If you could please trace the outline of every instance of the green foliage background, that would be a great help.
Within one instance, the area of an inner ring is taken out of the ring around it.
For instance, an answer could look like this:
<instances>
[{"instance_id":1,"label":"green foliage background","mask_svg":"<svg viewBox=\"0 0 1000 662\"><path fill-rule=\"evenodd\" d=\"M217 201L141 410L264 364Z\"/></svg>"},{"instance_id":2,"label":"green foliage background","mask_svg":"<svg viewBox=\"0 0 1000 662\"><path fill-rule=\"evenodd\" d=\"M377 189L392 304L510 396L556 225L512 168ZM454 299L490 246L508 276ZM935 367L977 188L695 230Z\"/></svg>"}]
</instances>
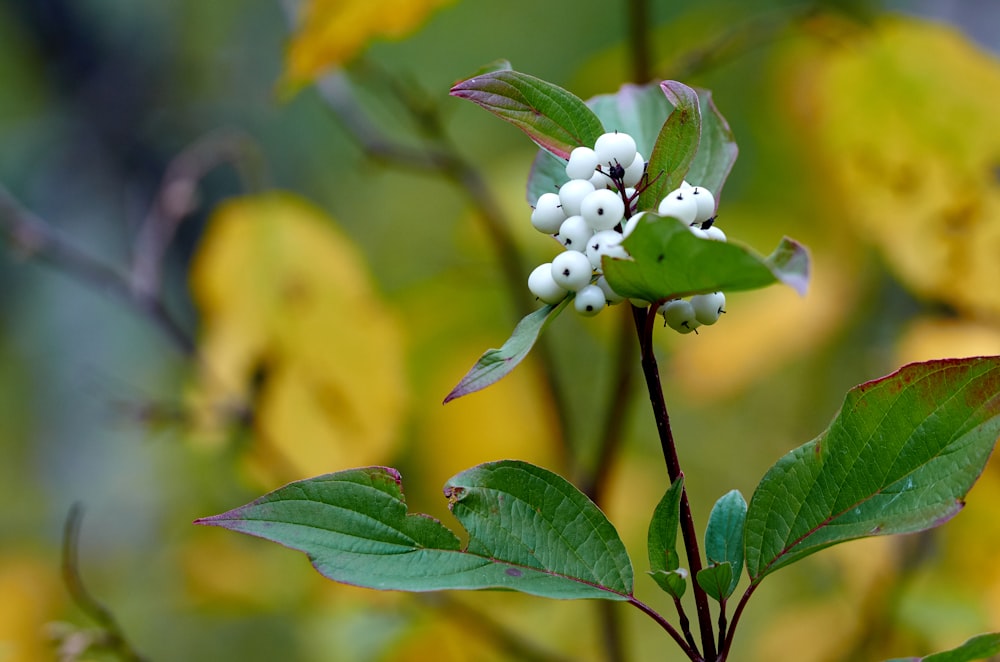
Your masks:
<instances>
[{"instance_id":1,"label":"green foliage background","mask_svg":"<svg viewBox=\"0 0 1000 662\"><path fill-rule=\"evenodd\" d=\"M547 437L555 418L538 392L538 364L530 361L508 382L442 408L439 402L484 348L499 346L517 319L487 236L460 190L426 173L389 167L366 158L311 86L291 96L278 90L290 28L280 3L269 0L164 3L92 0L85 2L0 2L0 180L13 195L82 249L112 264L123 266L169 161L199 137L223 127L238 130L255 146L261 166L247 179L231 168L214 169L199 185L199 206L185 221L166 259L166 303L193 336L200 327L187 276L213 208L252 187L290 190L315 203L362 252L378 295L398 322L408 405L391 448L362 461L399 467L411 510L449 517L440 488L451 475L475 463L516 456L567 474L573 465ZM2 662L53 659L43 635L56 621L84 631L94 625L68 597L58 578L61 525L72 502L85 504L80 568L88 588L112 609L135 648L153 660L527 660L484 623L500 623L559 659L602 660L593 606L496 593L422 597L375 593L335 586L315 575L300 554L190 524L198 517L228 509L299 475L248 457L260 442L253 428L231 423L211 445L190 397L199 388L198 366L174 348L151 320L13 245L0 260L0 647ZM868 192L836 190L838 164L819 148L811 109L839 93L805 84L820 77L813 50L880 26L894 6L863 2L652 3L657 75L712 90L738 141L741 153L722 197L720 223L731 237L764 251L788 233L811 247L817 268L812 294L803 301L790 292L732 295L726 320L697 337L660 334L668 402L697 521L705 522L714 499L736 487L746 496L778 456L816 435L830 420L848 388L914 359L1000 353L1000 310L929 296L887 265L872 233L852 221ZM855 543L820 554L775 576L758 592L738 635L739 659L856 660L940 651L976 632L1000 629L1000 576L995 567L998 469L989 466L963 514L945 528L919 536ZM386 87L384 73L420 87L461 152L483 167L523 252L524 273L554 251L529 225L523 190L535 149L522 135L467 103L446 97L452 83L498 57L584 97L613 90L630 78L624 3L457 0L403 40L374 42L353 70L371 123L404 144L419 145L411 118ZM570 414L567 438L585 461L591 461L611 383L619 321L606 314L587 322L566 315L549 329ZM622 410L624 451L615 464L605 510L637 560L644 558L645 526L666 484L645 397L637 387ZM666 659L663 633L622 606L629 660ZM994 6L955 2L953 18L972 35L998 18ZM919 190L884 219L905 237L907 216L921 211ZM957 133L981 131L984 144L997 134L957 116L939 119ZM640 570L636 585L665 613L670 606ZM1000 109L1000 87L975 89L983 109ZM984 201L977 228L996 228L1000 220ZM997 42L980 44L984 58L996 66ZM999 289L973 277L952 286ZM888 106L907 91L885 87ZM352 376L362 391L372 383L364 372ZM914 130L933 146L933 126ZM960 152L949 163L963 165L974 157ZM347 467L312 466L313 475Z\"/></svg>"}]
</instances>

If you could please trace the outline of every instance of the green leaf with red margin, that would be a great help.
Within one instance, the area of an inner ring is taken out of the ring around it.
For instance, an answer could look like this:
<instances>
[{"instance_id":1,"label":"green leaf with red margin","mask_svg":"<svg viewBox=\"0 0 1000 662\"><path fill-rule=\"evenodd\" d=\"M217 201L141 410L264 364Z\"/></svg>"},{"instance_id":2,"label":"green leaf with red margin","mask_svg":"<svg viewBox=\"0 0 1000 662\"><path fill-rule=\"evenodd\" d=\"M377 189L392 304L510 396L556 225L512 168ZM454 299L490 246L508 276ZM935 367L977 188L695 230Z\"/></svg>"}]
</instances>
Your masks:
<instances>
[{"instance_id":1,"label":"green leaf with red margin","mask_svg":"<svg viewBox=\"0 0 1000 662\"><path fill-rule=\"evenodd\" d=\"M468 372L444 399L445 404L457 398L486 388L511 372L528 354L542 332L565 308L572 299L571 294L558 304L545 306L524 317L516 326L510 338L498 349L488 349Z\"/></svg>"},{"instance_id":2,"label":"green leaf with red margin","mask_svg":"<svg viewBox=\"0 0 1000 662\"><path fill-rule=\"evenodd\" d=\"M622 296L654 302L706 292L747 290L761 288L779 282L788 284L801 294L805 293L809 276L809 260L807 250L792 240L785 238L770 256L763 258L736 244L705 239L694 236L687 227L675 219L647 213L623 243L631 259L603 259L604 274L612 288Z\"/></svg>"},{"instance_id":3,"label":"green leaf with red margin","mask_svg":"<svg viewBox=\"0 0 1000 662\"><path fill-rule=\"evenodd\" d=\"M566 160L573 148L580 146L592 146L598 137L604 133L603 126L598 118L583 101L565 89L532 76L507 69L498 69L471 77L456 84L451 90L450 95L470 100L504 120L520 128L540 147Z\"/></svg>"},{"instance_id":4,"label":"green leaf with red margin","mask_svg":"<svg viewBox=\"0 0 1000 662\"><path fill-rule=\"evenodd\" d=\"M424 591L502 588L557 599L595 598L622 601L632 597L633 575L631 563L620 537L600 509L568 481L544 469L522 462L510 460L482 464L450 478L444 491L453 514L469 534L464 550L457 536L438 521L425 515L408 514L398 472L385 466L353 469L295 482L229 512L201 519L195 523L217 526L272 541L305 553L319 573L337 582L383 590Z\"/></svg>"},{"instance_id":5,"label":"green leaf with red margin","mask_svg":"<svg viewBox=\"0 0 1000 662\"><path fill-rule=\"evenodd\" d=\"M648 185L640 192L637 210L655 210L662 199L669 192L679 187L686 176L699 148L702 129L701 111L697 93L690 87L675 81L665 81L660 84L662 91L674 108L660 130L648 160L647 169Z\"/></svg>"},{"instance_id":6,"label":"green leaf with red margin","mask_svg":"<svg viewBox=\"0 0 1000 662\"><path fill-rule=\"evenodd\" d=\"M943 524L962 509L966 495L980 475L1000 434L1000 356L942 360L907 365L891 375L861 385L849 391L839 415L819 437L786 455L767 472L751 498L747 515L745 545L747 570L753 585L774 571L829 546L861 537L922 531Z\"/></svg>"}]
</instances>

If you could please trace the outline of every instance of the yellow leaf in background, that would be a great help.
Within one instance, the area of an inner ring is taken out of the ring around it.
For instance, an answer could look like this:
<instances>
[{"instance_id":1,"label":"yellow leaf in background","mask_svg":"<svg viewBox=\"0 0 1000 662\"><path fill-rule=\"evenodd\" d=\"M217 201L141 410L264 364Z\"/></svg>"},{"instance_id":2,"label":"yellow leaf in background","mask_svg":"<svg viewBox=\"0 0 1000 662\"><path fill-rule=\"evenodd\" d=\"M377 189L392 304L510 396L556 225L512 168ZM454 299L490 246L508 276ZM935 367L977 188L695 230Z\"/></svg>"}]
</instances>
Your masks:
<instances>
[{"instance_id":1,"label":"yellow leaf in background","mask_svg":"<svg viewBox=\"0 0 1000 662\"><path fill-rule=\"evenodd\" d=\"M825 49L813 49L812 59L799 64L798 82L809 86L806 95L797 89L797 96L814 100L804 116L804 129L814 131L817 165L828 171L846 218L860 235L876 243L899 278L920 297L945 302L969 314L1000 316L1000 130L1000 62L947 27L915 20L882 19L869 29L837 34Z\"/></svg>"},{"instance_id":2,"label":"yellow leaf in background","mask_svg":"<svg viewBox=\"0 0 1000 662\"><path fill-rule=\"evenodd\" d=\"M288 49L285 76L291 86L307 84L330 68L344 64L365 48L370 40L378 38L400 38L416 29L432 11L451 2L453 0L304 0L300 10L300 19Z\"/></svg>"},{"instance_id":3,"label":"yellow leaf in background","mask_svg":"<svg viewBox=\"0 0 1000 662\"><path fill-rule=\"evenodd\" d=\"M0 659L4 662L31 662L54 659L52 647L44 638L44 626L57 618L63 606L64 589L58 576L57 563L44 561L26 554L22 556L9 556L0 559Z\"/></svg>"},{"instance_id":4,"label":"yellow leaf in background","mask_svg":"<svg viewBox=\"0 0 1000 662\"><path fill-rule=\"evenodd\" d=\"M191 269L191 285L203 326L199 345L204 366L199 382L202 398L222 409L239 398L252 402L256 435L250 468L272 483L386 460L396 443L405 405L404 358L399 327L373 288L358 250L321 211L291 194L277 193L239 199L221 206L212 217Z\"/></svg>"},{"instance_id":5,"label":"yellow leaf in background","mask_svg":"<svg viewBox=\"0 0 1000 662\"><path fill-rule=\"evenodd\" d=\"M1000 355L1000 331L996 327L960 319L945 319L922 317L911 321L897 344L898 363L901 365L906 363L952 357L987 356Z\"/></svg>"}]
</instances>

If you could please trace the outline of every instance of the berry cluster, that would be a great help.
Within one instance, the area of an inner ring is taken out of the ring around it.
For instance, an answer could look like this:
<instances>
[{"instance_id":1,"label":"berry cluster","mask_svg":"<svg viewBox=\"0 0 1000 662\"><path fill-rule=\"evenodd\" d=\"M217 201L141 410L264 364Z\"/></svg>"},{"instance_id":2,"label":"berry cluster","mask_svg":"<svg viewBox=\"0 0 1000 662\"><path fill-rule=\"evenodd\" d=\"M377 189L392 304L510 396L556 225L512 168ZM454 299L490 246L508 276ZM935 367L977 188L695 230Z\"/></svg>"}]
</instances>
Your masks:
<instances>
[{"instance_id":1,"label":"berry cluster","mask_svg":"<svg viewBox=\"0 0 1000 662\"><path fill-rule=\"evenodd\" d=\"M532 225L539 231L553 236L566 249L551 261L537 266L528 277L528 289L540 300L548 304L560 303L569 292L575 292L574 305L577 312L585 316L597 315L605 306L621 303L625 298L613 291L602 273L602 258L607 255L617 258L629 257L621 243L638 225L644 213L635 209L639 194L649 183L644 156L638 152L633 138L626 133L612 132L599 137L592 148L581 146L572 150L566 166L567 181L555 192L543 193L537 200L531 215ZM726 235L715 224L715 198L708 189L683 182L681 187L667 194L658 205L657 214L676 218L701 238L726 242ZM667 325L681 333L689 333L701 325L714 324L724 310L726 297L720 292L667 301L659 309Z\"/></svg>"}]
</instances>

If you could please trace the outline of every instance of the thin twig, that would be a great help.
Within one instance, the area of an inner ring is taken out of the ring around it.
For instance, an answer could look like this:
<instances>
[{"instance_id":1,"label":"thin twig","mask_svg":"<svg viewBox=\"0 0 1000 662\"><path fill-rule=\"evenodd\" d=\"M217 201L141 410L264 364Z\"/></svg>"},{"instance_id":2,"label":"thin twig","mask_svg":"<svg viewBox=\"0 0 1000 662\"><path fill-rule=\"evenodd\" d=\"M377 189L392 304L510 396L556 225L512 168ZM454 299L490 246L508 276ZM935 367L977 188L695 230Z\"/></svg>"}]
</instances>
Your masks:
<instances>
[{"instance_id":1,"label":"thin twig","mask_svg":"<svg viewBox=\"0 0 1000 662\"><path fill-rule=\"evenodd\" d=\"M671 636L692 662L703 662L706 660L699 653L696 648L690 645L681 635L664 617L647 605L633 597L629 597L628 602L642 611L649 616L667 632Z\"/></svg>"},{"instance_id":2,"label":"thin twig","mask_svg":"<svg viewBox=\"0 0 1000 662\"><path fill-rule=\"evenodd\" d=\"M674 597L673 599L678 616L681 630L686 640L693 649L697 650L697 644L690 628L690 621L679 597Z\"/></svg>"},{"instance_id":3,"label":"thin twig","mask_svg":"<svg viewBox=\"0 0 1000 662\"><path fill-rule=\"evenodd\" d=\"M133 288L128 275L80 249L37 216L19 204L4 187L0 184L0 229L7 238L13 249L29 257L36 258L83 283L101 292L112 295L139 312L157 326L183 354L190 356L195 353L195 341L169 313L159 297L151 297L137 293Z\"/></svg>"},{"instance_id":4,"label":"thin twig","mask_svg":"<svg viewBox=\"0 0 1000 662\"><path fill-rule=\"evenodd\" d=\"M459 153L444 131L439 118L422 106L412 113L432 142L415 148L387 138L370 120L355 98L346 74L338 72L320 79L316 87L336 118L366 156L385 165L428 173L437 173L456 185L470 201L489 236L503 275L505 284L518 317L523 317L534 310L535 304L525 285L525 275L518 248L502 210L481 172ZM566 434L569 416L567 400L563 388L555 377L558 373L549 341L543 335L532 352L542 364L540 375L551 401L558 425L553 435L563 465L570 466L573 455Z\"/></svg>"},{"instance_id":5,"label":"thin twig","mask_svg":"<svg viewBox=\"0 0 1000 662\"><path fill-rule=\"evenodd\" d=\"M762 47L775 40L790 25L816 14L816 6L806 6L785 10L781 10L751 18L732 26L696 48L682 53L662 67L663 77L684 80L695 76L729 61L735 61L752 50Z\"/></svg>"},{"instance_id":6,"label":"thin twig","mask_svg":"<svg viewBox=\"0 0 1000 662\"><path fill-rule=\"evenodd\" d=\"M648 0L628 0L627 4L628 22L628 34L631 58L632 83L641 84L651 81L653 77L652 68L653 55L651 46L652 42L651 35L652 22L650 16L650 9Z\"/></svg>"},{"instance_id":7,"label":"thin twig","mask_svg":"<svg viewBox=\"0 0 1000 662\"><path fill-rule=\"evenodd\" d=\"M746 605L759 584L751 583L744 593L741 597L734 612L724 643L719 652L718 662L725 662L732 647L733 638L738 623Z\"/></svg>"},{"instance_id":8,"label":"thin twig","mask_svg":"<svg viewBox=\"0 0 1000 662\"><path fill-rule=\"evenodd\" d=\"M158 297L161 290L164 258L180 224L198 205L198 184L209 172L226 163L232 164L240 175L246 190L260 189L263 176L263 159L255 142L242 132L232 129L220 129L203 136L180 152L167 167L160 187L134 242L132 263L129 277L131 287L138 297L149 299Z\"/></svg>"},{"instance_id":9,"label":"thin twig","mask_svg":"<svg viewBox=\"0 0 1000 662\"><path fill-rule=\"evenodd\" d=\"M90 594L84 585L79 570L79 560L78 556L79 538L83 512L80 503L74 503L70 509L64 525L62 553L62 574L65 585L74 603L103 629L102 647L117 654L124 660L131 662L144 662L144 658L133 648L126 638L123 631L111 611Z\"/></svg>"},{"instance_id":10,"label":"thin twig","mask_svg":"<svg viewBox=\"0 0 1000 662\"><path fill-rule=\"evenodd\" d=\"M647 309L633 306L633 318L639 341L642 367L670 481L676 480L681 471L664 398L652 342L652 316ZM702 650L707 660L715 659L716 643L707 595L695 579L702 568L702 564L697 536L686 490L682 488L680 503L680 524L691 576L702 644Z\"/></svg>"}]
</instances>

